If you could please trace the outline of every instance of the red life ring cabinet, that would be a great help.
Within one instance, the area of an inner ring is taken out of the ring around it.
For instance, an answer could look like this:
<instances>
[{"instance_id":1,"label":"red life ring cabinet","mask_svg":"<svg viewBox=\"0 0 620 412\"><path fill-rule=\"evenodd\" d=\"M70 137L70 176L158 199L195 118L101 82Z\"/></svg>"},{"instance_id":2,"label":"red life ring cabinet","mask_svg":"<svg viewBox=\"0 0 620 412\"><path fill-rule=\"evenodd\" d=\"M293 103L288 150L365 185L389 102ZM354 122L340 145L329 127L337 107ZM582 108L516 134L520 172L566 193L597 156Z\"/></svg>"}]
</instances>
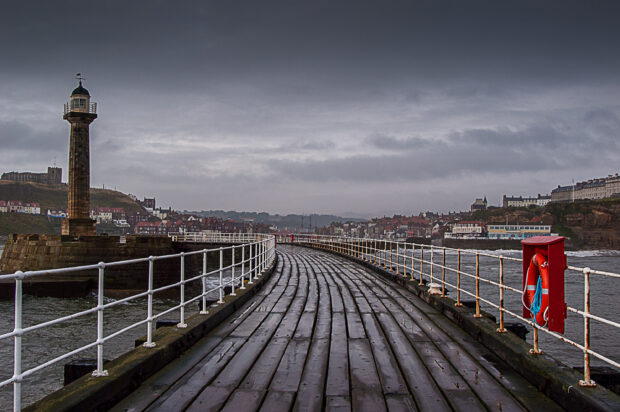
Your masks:
<instances>
[{"instance_id":1,"label":"red life ring cabinet","mask_svg":"<svg viewBox=\"0 0 620 412\"><path fill-rule=\"evenodd\" d=\"M540 253L535 253L532 258L528 267L526 276L525 287L523 293L523 304L527 310L531 312L535 317L536 323L541 326L546 326L548 320L549 298L549 285L550 287L549 277L548 260ZM540 306L538 309L535 299L536 291L539 277L541 281L541 293Z\"/></svg>"}]
</instances>

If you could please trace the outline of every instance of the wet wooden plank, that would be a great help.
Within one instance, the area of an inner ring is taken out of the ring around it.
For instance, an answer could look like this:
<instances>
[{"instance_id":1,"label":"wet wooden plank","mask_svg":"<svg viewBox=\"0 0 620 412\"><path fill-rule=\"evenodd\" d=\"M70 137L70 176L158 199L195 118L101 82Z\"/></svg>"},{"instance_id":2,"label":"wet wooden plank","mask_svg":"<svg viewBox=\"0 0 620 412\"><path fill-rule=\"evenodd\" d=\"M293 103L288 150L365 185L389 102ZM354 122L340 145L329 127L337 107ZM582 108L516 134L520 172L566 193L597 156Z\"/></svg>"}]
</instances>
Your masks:
<instances>
[{"instance_id":1,"label":"wet wooden plank","mask_svg":"<svg viewBox=\"0 0 620 412\"><path fill-rule=\"evenodd\" d=\"M325 411L329 412L351 412L351 401L349 397L343 396L328 396L327 398Z\"/></svg>"},{"instance_id":2,"label":"wet wooden plank","mask_svg":"<svg viewBox=\"0 0 620 412\"><path fill-rule=\"evenodd\" d=\"M317 312L318 300L319 300L318 287L316 280L314 280L309 283L307 300L305 304L304 311L307 312Z\"/></svg>"},{"instance_id":3,"label":"wet wooden plank","mask_svg":"<svg viewBox=\"0 0 620 412\"><path fill-rule=\"evenodd\" d=\"M374 359L370 345L367 339L348 339L352 402L352 406L354 411L381 411L385 410L385 402L383 396L381 384L375 366Z\"/></svg>"},{"instance_id":4,"label":"wet wooden plank","mask_svg":"<svg viewBox=\"0 0 620 412\"><path fill-rule=\"evenodd\" d=\"M282 296L270 311L280 313L286 313L294 297L295 293L297 289L296 286L290 285L286 287L286 288Z\"/></svg>"},{"instance_id":5,"label":"wet wooden plank","mask_svg":"<svg viewBox=\"0 0 620 412\"><path fill-rule=\"evenodd\" d=\"M266 396L260 408L260 411L263 412L286 411L290 409L293 403L295 397L295 393L291 392L269 391Z\"/></svg>"},{"instance_id":6,"label":"wet wooden plank","mask_svg":"<svg viewBox=\"0 0 620 412\"><path fill-rule=\"evenodd\" d=\"M254 332L265 319L269 315L265 312L252 312L247 318L238 323L233 322L228 326L234 328L234 329L230 331L230 336L239 337L248 337L254 333Z\"/></svg>"},{"instance_id":7,"label":"wet wooden plank","mask_svg":"<svg viewBox=\"0 0 620 412\"><path fill-rule=\"evenodd\" d=\"M221 411L226 412L252 411L257 410L265 394L265 391L258 391L242 389L237 389L232 394L224 406Z\"/></svg>"},{"instance_id":8,"label":"wet wooden plank","mask_svg":"<svg viewBox=\"0 0 620 412\"><path fill-rule=\"evenodd\" d=\"M388 410L388 411L393 412L412 412L419 411L411 395L395 394L388 394L385 398Z\"/></svg>"},{"instance_id":9,"label":"wet wooden plank","mask_svg":"<svg viewBox=\"0 0 620 412\"><path fill-rule=\"evenodd\" d=\"M294 339L310 339L312 336L315 320L315 312L304 312L298 322L297 327L293 336Z\"/></svg>"},{"instance_id":10,"label":"wet wooden plank","mask_svg":"<svg viewBox=\"0 0 620 412\"><path fill-rule=\"evenodd\" d=\"M484 369L478 364L457 344L453 342L441 343L440 348L451 364L459 373L486 406L490 410L496 409L500 406L502 411L521 411L525 410L505 389L501 384L497 381Z\"/></svg>"},{"instance_id":11,"label":"wet wooden plank","mask_svg":"<svg viewBox=\"0 0 620 412\"><path fill-rule=\"evenodd\" d=\"M211 352L210 356L193 367L182 379L178 381L167 391L147 410L160 411L168 411L181 409L189 405L190 401L203 390L224 367L246 340L243 338L226 338Z\"/></svg>"},{"instance_id":12,"label":"wet wooden plank","mask_svg":"<svg viewBox=\"0 0 620 412\"><path fill-rule=\"evenodd\" d=\"M331 314L320 311L317 317L314 332L313 339L329 339L331 332Z\"/></svg>"},{"instance_id":13,"label":"wet wooden plank","mask_svg":"<svg viewBox=\"0 0 620 412\"><path fill-rule=\"evenodd\" d=\"M253 390L263 390L267 389L288 344L288 339L282 338L273 338L245 377L240 387L244 389Z\"/></svg>"},{"instance_id":14,"label":"wet wooden plank","mask_svg":"<svg viewBox=\"0 0 620 412\"><path fill-rule=\"evenodd\" d=\"M327 364L329 352L329 339L316 339L311 342L310 349L295 402L294 410L301 410L316 411L322 408L324 393L324 389L327 373Z\"/></svg>"},{"instance_id":15,"label":"wet wooden plank","mask_svg":"<svg viewBox=\"0 0 620 412\"><path fill-rule=\"evenodd\" d=\"M210 384L211 386L226 387L233 389L239 385L246 374L250 369L269 341L269 340L262 336L258 337L251 337L246 342L237 352L222 371L218 374L214 381Z\"/></svg>"},{"instance_id":16,"label":"wet wooden plank","mask_svg":"<svg viewBox=\"0 0 620 412\"><path fill-rule=\"evenodd\" d=\"M410 341L391 316L380 312L377 317L386 335L387 340L390 344L395 357L399 360L400 367L410 390L418 406L422 410L445 411L451 410L442 392L435 383L431 375L418 355L411 345Z\"/></svg>"},{"instance_id":17,"label":"wet wooden plank","mask_svg":"<svg viewBox=\"0 0 620 412\"><path fill-rule=\"evenodd\" d=\"M416 342L415 347L436 383L443 391L454 410L463 411L482 411L486 410L474 392L437 348L433 342Z\"/></svg>"},{"instance_id":18,"label":"wet wooden plank","mask_svg":"<svg viewBox=\"0 0 620 412\"><path fill-rule=\"evenodd\" d=\"M334 279L340 291L344 306L344 310L348 312L357 312L357 307L355 303L354 299L349 290L345 282L340 279L338 274L334 273Z\"/></svg>"},{"instance_id":19,"label":"wet wooden plank","mask_svg":"<svg viewBox=\"0 0 620 412\"><path fill-rule=\"evenodd\" d=\"M362 321L359 314L356 312L345 312L347 321L347 329L349 338L354 339L362 339L366 338L366 335Z\"/></svg>"},{"instance_id":20,"label":"wet wooden plank","mask_svg":"<svg viewBox=\"0 0 620 412\"><path fill-rule=\"evenodd\" d=\"M291 310L286 313L283 318L282 321L275 334L275 337L280 338L292 338L295 332L297 325L302 313L301 309L297 310L298 311Z\"/></svg>"},{"instance_id":21,"label":"wet wooden plank","mask_svg":"<svg viewBox=\"0 0 620 412\"><path fill-rule=\"evenodd\" d=\"M310 344L310 340L291 340L289 343L271 382L269 389L271 391L290 391L295 392L298 390Z\"/></svg>"},{"instance_id":22,"label":"wet wooden plank","mask_svg":"<svg viewBox=\"0 0 620 412\"><path fill-rule=\"evenodd\" d=\"M224 338L217 336L208 336L200 341L174 362L170 363L156 374L144 382L133 392L110 410L116 412L135 411L142 411L155 401L173 385L186 374L198 363L206 357Z\"/></svg>"},{"instance_id":23,"label":"wet wooden plank","mask_svg":"<svg viewBox=\"0 0 620 412\"><path fill-rule=\"evenodd\" d=\"M349 396L349 379L348 348L346 332L346 327L344 313L340 312L332 312L332 325L330 351L328 369L326 391L326 396Z\"/></svg>"},{"instance_id":24,"label":"wet wooden plank","mask_svg":"<svg viewBox=\"0 0 620 412\"><path fill-rule=\"evenodd\" d=\"M380 327L372 314L363 314L362 317L373 353L384 394L409 394L408 388L399 368L397 360L394 357L390 347Z\"/></svg>"},{"instance_id":25,"label":"wet wooden plank","mask_svg":"<svg viewBox=\"0 0 620 412\"><path fill-rule=\"evenodd\" d=\"M270 339L276 330L280 325L283 319L283 315L280 313L269 313L259 328L256 329L252 335L252 338L257 338Z\"/></svg>"},{"instance_id":26,"label":"wet wooden plank","mask_svg":"<svg viewBox=\"0 0 620 412\"><path fill-rule=\"evenodd\" d=\"M219 411L225 403L230 394L230 390L228 388L216 387L207 387L197 398L192 401L185 411L190 412ZM183 410L179 406L170 405L171 409L162 409L162 411L172 411Z\"/></svg>"},{"instance_id":27,"label":"wet wooden plank","mask_svg":"<svg viewBox=\"0 0 620 412\"><path fill-rule=\"evenodd\" d=\"M344 306L340 292L339 288L334 286L329 288L331 299L331 304L332 312L344 312Z\"/></svg>"},{"instance_id":28,"label":"wet wooden plank","mask_svg":"<svg viewBox=\"0 0 620 412\"><path fill-rule=\"evenodd\" d=\"M412 330L412 335L416 336L418 341L429 341L429 340L438 342L449 341L450 339L446 334L431 321L427 317L427 316L416 309L410 312L403 310L400 306L390 299L384 299L382 301L387 309L398 319L399 324L405 324L405 328ZM417 329L412 325L416 324L418 328ZM419 336L421 332L423 335Z\"/></svg>"}]
</instances>

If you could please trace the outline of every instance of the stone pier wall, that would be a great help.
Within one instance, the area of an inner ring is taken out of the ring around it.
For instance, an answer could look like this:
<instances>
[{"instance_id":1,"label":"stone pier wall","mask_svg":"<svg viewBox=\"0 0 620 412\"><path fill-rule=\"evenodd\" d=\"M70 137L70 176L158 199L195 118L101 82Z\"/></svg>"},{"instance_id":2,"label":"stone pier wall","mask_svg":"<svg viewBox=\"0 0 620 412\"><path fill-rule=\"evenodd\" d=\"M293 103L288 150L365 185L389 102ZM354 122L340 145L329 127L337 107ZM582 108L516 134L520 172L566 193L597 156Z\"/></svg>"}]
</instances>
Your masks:
<instances>
[{"instance_id":1,"label":"stone pier wall","mask_svg":"<svg viewBox=\"0 0 620 412\"><path fill-rule=\"evenodd\" d=\"M110 262L156 256L168 255L196 250L209 249L226 245L177 243L165 236L126 236L126 243L120 243L120 236L82 236L19 234L14 234L9 236L0 261L0 273L12 273L16 271L42 270L95 264L99 262ZM148 285L148 261L127 265L106 267L104 277L106 290L145 290ZM180 257L164 259L157 258L154 263L154 288L180 281ZM91 288L96 288L97 269L65 274L39 276L27 279L27 282L91 280ZM185 257L185 267L186 279L202 272L203 253ZM207 253L207 270L211 271L219 267L219 251ZM225 251L223 255L224 266L230 265L232 258L230 251ZM241 249L237 249L235 262L241 261Z\"/></svg>"}]
</instances>

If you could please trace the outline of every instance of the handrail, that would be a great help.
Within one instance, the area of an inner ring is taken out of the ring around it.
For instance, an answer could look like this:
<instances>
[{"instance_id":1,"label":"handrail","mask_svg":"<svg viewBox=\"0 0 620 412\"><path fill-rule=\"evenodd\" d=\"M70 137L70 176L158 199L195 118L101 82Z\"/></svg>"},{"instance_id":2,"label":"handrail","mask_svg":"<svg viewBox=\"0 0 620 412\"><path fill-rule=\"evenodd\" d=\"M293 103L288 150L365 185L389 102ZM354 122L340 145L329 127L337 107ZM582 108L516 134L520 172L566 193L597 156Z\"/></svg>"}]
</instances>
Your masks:
<instances>
[{"instance_id":1,"label":"handrail","mask_svg":"<svg viewBox=\"0 0 620 412\"><path fill-rule=\"evenodd\" d=\"M457 292L456 306L462 306L461 293L475 298L475 317L480 317L480 307L481 301L499 311L499 322L498 333L506 332L504 317L509 315L533 327L533 354L541 354L538 336L540 330L549 335L582 351L584 359L584 379L579 381L580 386L594 386L590 371L590 355L620 370L620 362L591 349L590 320L596 321L615 328L620 328L620 323L603 317L591 314L590 309L591 294L590 287L590 274L612 278L620 278L620 274L572 266L567 267L567 274L582 274L584 282L584 306L583 310L568 306L567 310L583 317L584 335L582 344L551 331L518 314L521 308L506 308L504 297L505 293L522 294L522 290L504 284L505 262L517 262L522 263L522 259L468 249L461 249L405 242L397 242L385 239L343 237L324 235L296 234L287 236L281 235L277 236L278 243L295 243L322 249L326 249L357 258L383 268L414 281L417 274L420 286L426 276L428 280L428 293L446 297L446 286ZM497 260L499 276L497 282L480 276L480 256ZM463 256L475 257L475 273L469 273L461 269ZM497 302L492 296L482 296L480 292L481 283L497 288L499 298ZM475 281L475 291L467 290L462 286L461 276ZM446 266L446 254L457 254L457 268ZM456 274L456 284L446 281L446 271ZM430 259L424 259L424 250L430 251ZM442 256L442 263L436 262L435 254ZM436 278L435 271L441 270L441 278Z\"/></svg>"},{"instance_id":2,"label":"handrail","mask_svg":"<svg viewBox=\"0 0 620 412\"><path fill-rule=\"evenodd\" d=\"M155 347L152 337L154 320L168 313L179 310L180 316L177 328L185 328L185 307L193 302L202 299L201 315L208 314L206 298L209 293L219 291L218 305L224 303L225 288L230 285L231 291L230 295L235 296L235 284L240 283L239 289L246 289L246 284L251 284L270 267L275 257L276 240L274 235L266 234L249 234L225 233L211 235L209 242L231 245L161 256L151 256L143 258L57 269L30 271L18 271L12 274L0 275L0 280L15 280L15 310L14 331L0 335L0 340L14 338L14 354L13 377L0 382L0 388L13 383L13 411L21 410L21 386L24 379L34 373L69 357L94 347L97 347L97 365L91 376L99 377L107 376L107 372L103 367L103 348L105 342L136 327L146 324L146 341L143 346L149 348ZM24 328L22 315L23 281L27 278L79 272L94 269L98 271L97 303L95 307ZM86 315L97 312L97 340L26 370L22 370L22 343L28 333ZM104 304L104 278L106 268L127 265L148 262L148 287L146 291L109 303ZM104 335L104 312L106 308L147 296L147 317L107 336ZM154 288L154 265L158 260L180 258L180 277L178 282ZM176 287L180 287L180 296L178 304L158 314L153 314L153 294ZM185 257L202 254L202 272L186 280ZM200 280L202 284L201 293L185 301L185 285ZM173 240L185 242L204 242L203 237L198 234L187 233L182 236L173 235ZM207 272L207 256L215 254L219 260L219 268ZM207 291L206 278L215 274L219 275L219 285ZM232 264L224 266L224 251L230 251L232 258ZM231 271L231 277L224 280L224 273L227 269ZM240 253L240 260L234 257ZM236 268L240 269L237 275Z\"/></svg>"}]
</instances>

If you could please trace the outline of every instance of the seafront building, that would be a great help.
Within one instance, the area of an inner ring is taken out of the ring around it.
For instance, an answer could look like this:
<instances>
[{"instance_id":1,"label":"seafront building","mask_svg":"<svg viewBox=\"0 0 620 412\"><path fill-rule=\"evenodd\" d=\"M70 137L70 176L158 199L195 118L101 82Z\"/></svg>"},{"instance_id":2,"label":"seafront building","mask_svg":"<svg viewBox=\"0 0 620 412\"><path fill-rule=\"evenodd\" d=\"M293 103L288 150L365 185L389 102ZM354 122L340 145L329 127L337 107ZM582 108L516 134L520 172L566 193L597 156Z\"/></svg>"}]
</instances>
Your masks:
<instances>
[{"instance_id":1,"label":"seafront building","mask_svg":"<svg viewBox=\"0 0 620 412\"><path fill-rule=\"evenodd\" d=\"M487 225L488 239L524 239L535 236L551 236L551 225L496 225L492 225Z\"/></svg>"},{"instance_id":2,"label":"seafront building","mask_svg":"<svg viewBox=\"0 0 620 412\"><path fill-rule=\"evenodd\" d=\"M551 191L551 202L567 202L576 200L593 199L602 199L620 196L620 177L617 172L615 175L609 175L604 178L598 178L589 180L566 186L559 186Z\"/></svg>"},{"instance_id":3,"label":"seafront building","mask_svg":"<svg viewBox=\"0 0 620 412\"><path fill-rule=\"evenodd\" d=\"M484 223L477 221L461 221L454 223L450 224L450 231L444 233L444 238L460 238L483 237L485 232L485 227Z\"/></svg>"},{"instance_id":4,"label":"seafront building","mask_svg":"<svg viewBox=\"0 0 620 412\"><path fill-rule=\"evenodd\" d=\"M523 207L536 206L543 207L551 201L551 195L542 195L538 194L537 197L509 196L503 195L503 208L512 207Z\"/></svg>"}]
</instances>

